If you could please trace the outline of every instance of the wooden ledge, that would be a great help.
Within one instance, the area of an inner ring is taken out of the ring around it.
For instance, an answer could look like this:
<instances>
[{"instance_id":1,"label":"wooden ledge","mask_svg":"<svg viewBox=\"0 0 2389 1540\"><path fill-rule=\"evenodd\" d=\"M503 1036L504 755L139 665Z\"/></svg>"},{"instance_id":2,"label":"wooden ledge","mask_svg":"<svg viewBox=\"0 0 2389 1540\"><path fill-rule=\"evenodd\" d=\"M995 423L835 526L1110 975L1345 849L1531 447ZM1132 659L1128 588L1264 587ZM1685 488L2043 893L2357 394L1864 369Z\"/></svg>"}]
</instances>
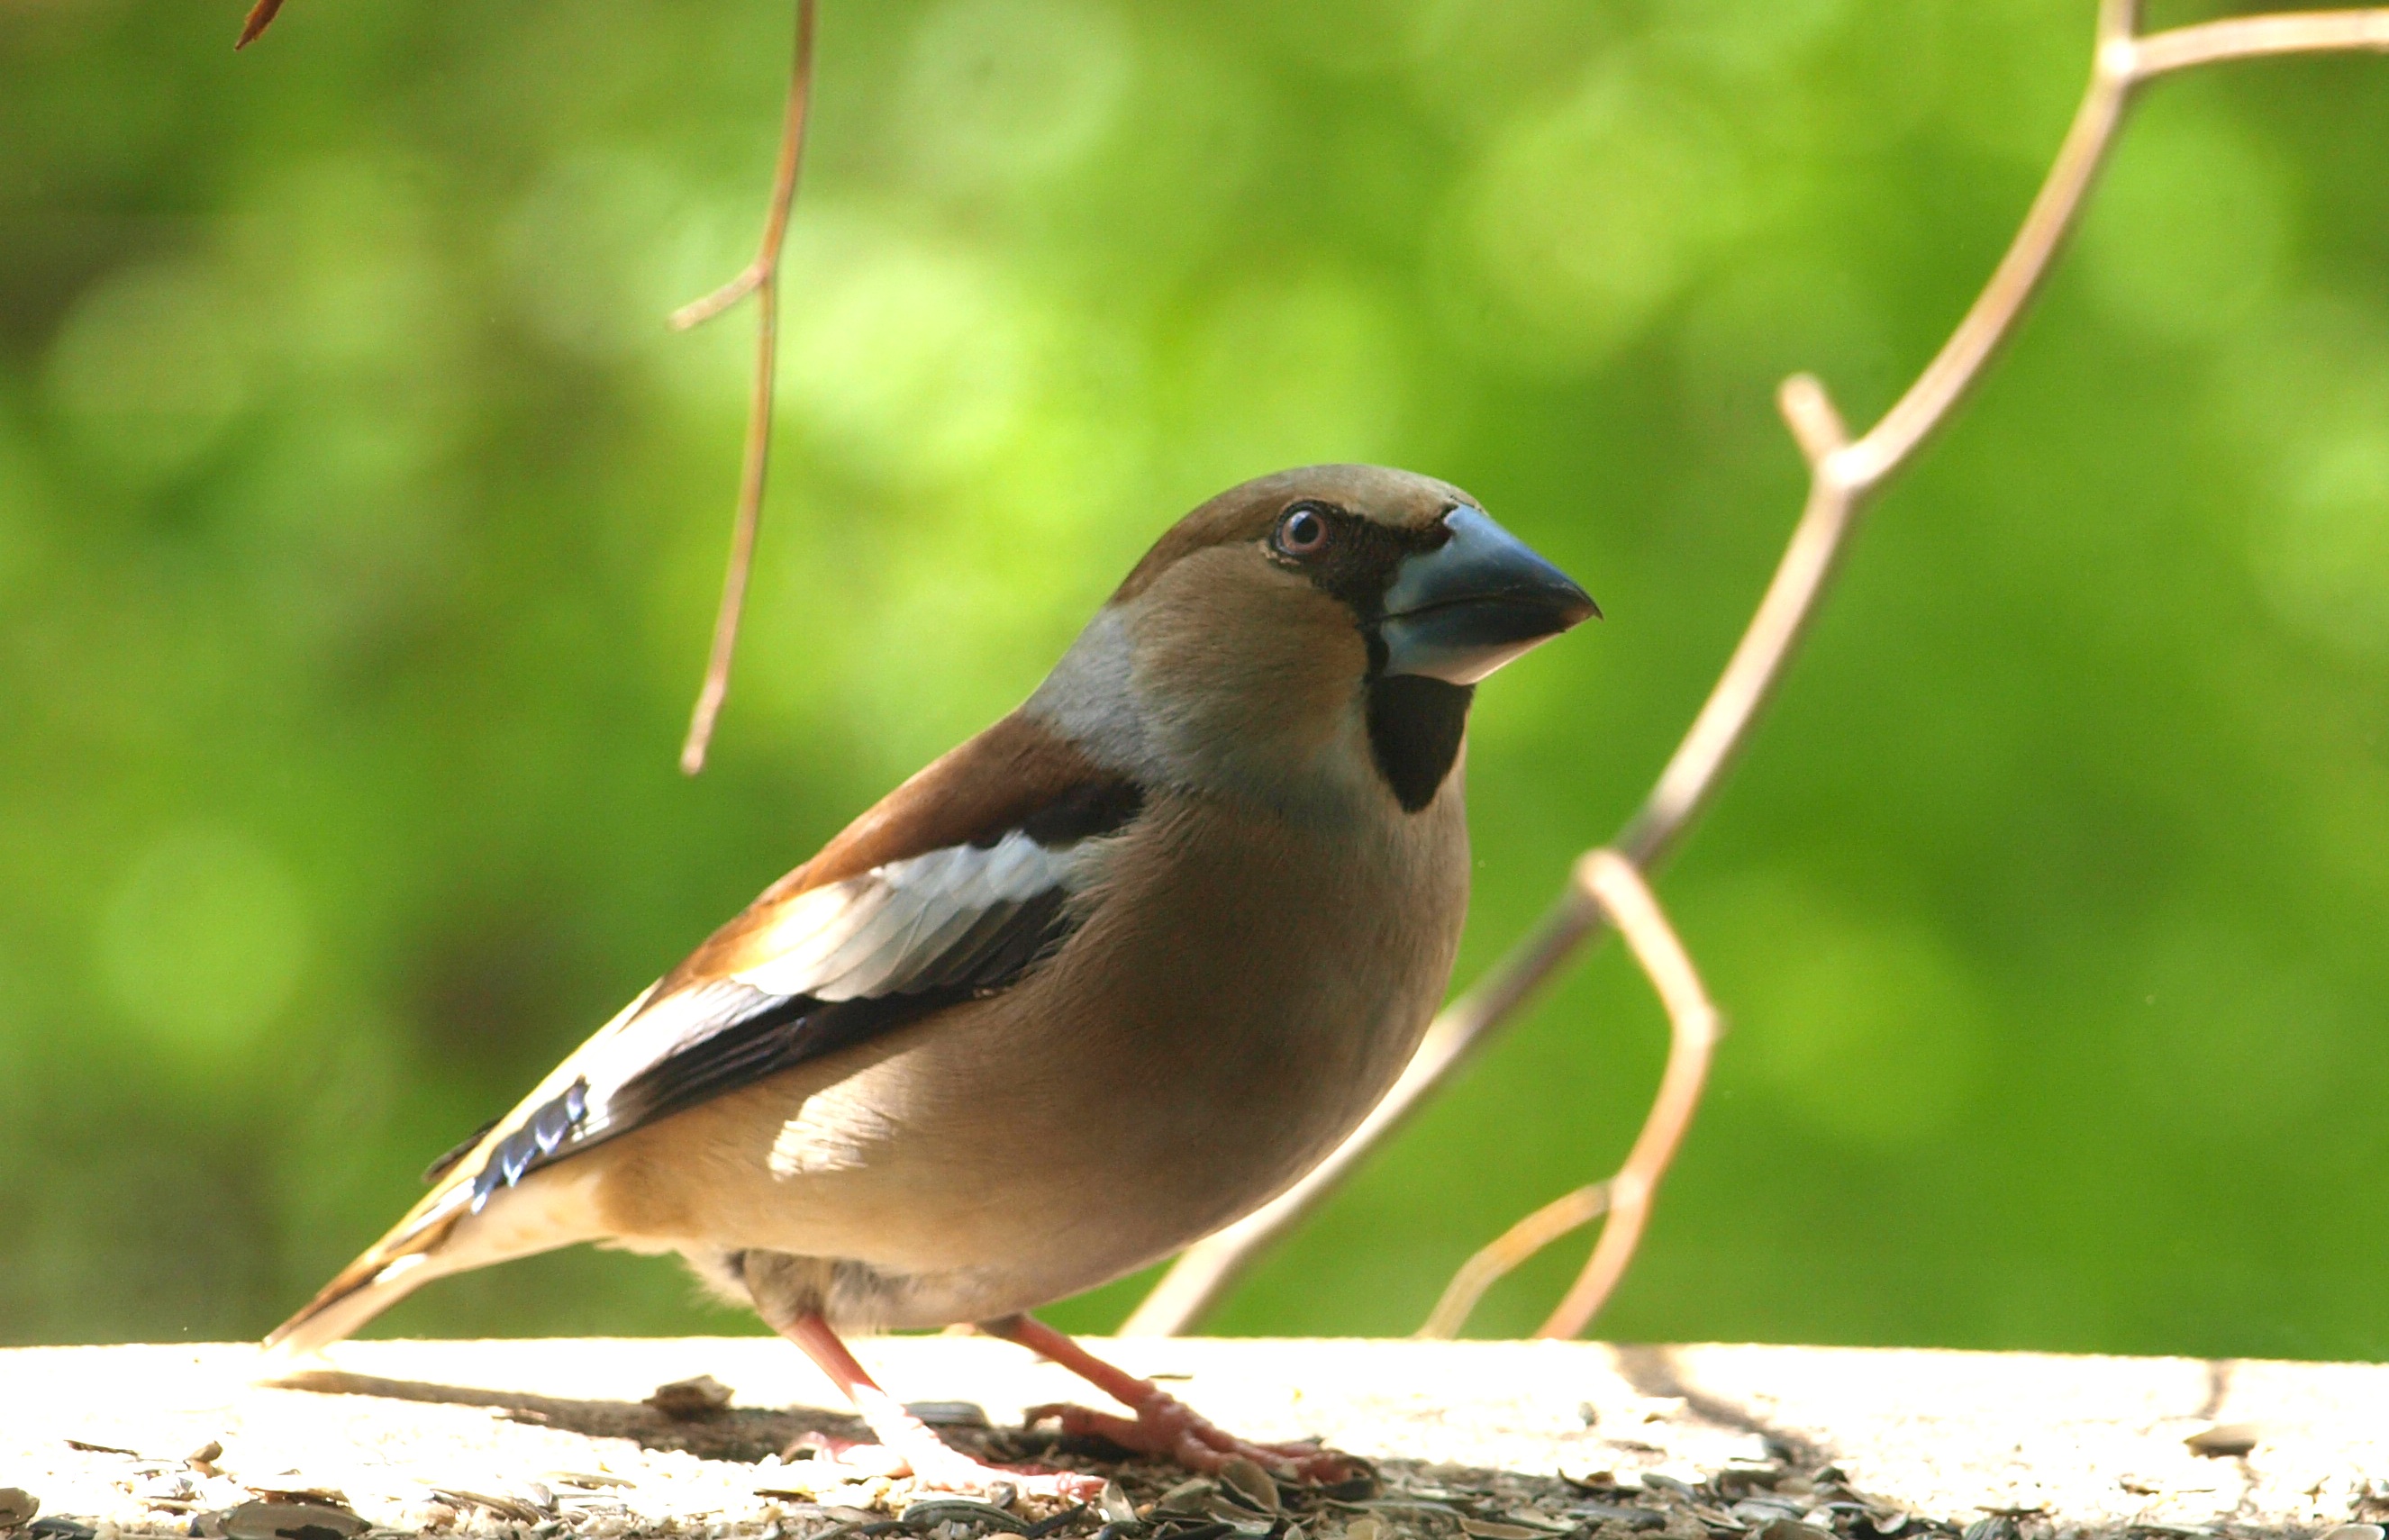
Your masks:
<instances>
[{"instance_id":1,"label":"wooden ledge","mask_svg":"<svg viewBox=\"0 0 2389 1540\"><path fill-rule=\"evenodd\" d=\"M1769 1465L1804 1476L1830 1465L1875 1507L1962 1528L2004 1512L2024 1535L2189 1532L2310 1534L2387 1513L2389 1366L1757 1346L1622 1347L1598 1343L1137 1339L1101 1345L1131 1369L1160 1376L1213 1419L1257 1439L1311 1436L1385 1463L1389 1496L1412 1506L1319 1510L1309 1529L1332 1537L1373 1516L1382 1534L1461 1535L1502 1514L1569 1522L1571 1503L1593 1516L1588 1532L1630 1534L1559 1477L1609 1472L1629 1495L1645 1475L1667 1536L1698 1540L1766 1530ZM0 1350L0 1483L38 1496L44 1517L124 1534L191 1533L192 1520L266 1492L337 1491L378 1530L610 1537L666 1533L806 1538L839 1522L799 1494L813 1468L775 1452L805 1430L856 1434L822 1378L784 1343L758 1338L343 1343L305 1389L251 1385L255 1352L243 1344ZM861 1355L906 1400L975 1401L1002 1427L1038 1401L1084 1398L1080 1385L1007 1343L963 1336L863 1343ZM659 1384L705 1374L735 1390L732 1410L709 1421L675 1422L642 1403ZM819 1505L903 1502L885 1481L815 1493ZM1757 1474L1727 1483L1758 1506L1672 1491L1733 1469ZM1174 1477L1131 1470L1131 1493L1150 1496ZM1805 1503L1796 1479L1775 1500L1788 1515ZM48 1540L78 1540L81 1525L50 1523ZM2225 1425L2203 1454L2186 1440Z\"/></svg>"}]
</instances>

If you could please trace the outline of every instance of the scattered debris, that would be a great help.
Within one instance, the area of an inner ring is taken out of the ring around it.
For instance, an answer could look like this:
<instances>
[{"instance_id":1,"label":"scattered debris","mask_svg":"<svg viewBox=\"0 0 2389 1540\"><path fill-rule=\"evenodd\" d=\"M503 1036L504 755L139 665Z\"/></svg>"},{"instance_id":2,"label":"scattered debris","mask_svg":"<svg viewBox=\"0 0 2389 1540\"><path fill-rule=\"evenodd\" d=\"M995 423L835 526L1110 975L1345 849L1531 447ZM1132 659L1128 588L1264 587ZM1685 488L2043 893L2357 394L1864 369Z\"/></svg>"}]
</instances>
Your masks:
<instances>
[{"instance_id":1,"label":"scattered debris","mask_svg":"<svg viewBox=\"0 0 2389 1540\"><path fill-rule=\"evenodd\" d=\"M353 1540L372 1526L344 1505L257 1499L198 1515L190 1523L190 1534L203 1540Z\"/></svg>"},{"instance_id":2,"label":"scattered debris","mask_svg":"<svg viewBox=\"0 0 2389 1540\"><path fill-rule=\"evenodd\" d=\"M735 1392L708 1374L660 1385L643 1403L674 1421L702 1421L720 1416L728 1409Z\"/></svg>"},{"instance_id":3,"label":"scattered debris","mask_svg":"<svg viewBox=\"0 0 2389 1540\"><path fill-rule=\"evenodd\" d=\"M95 1526L63 1516L54 1516L34 1520L22 1533L32 1540L94 1540L96 1534Z\"/></svg>"},{"instance_id":4,"label":"scattered debris","mask_svg":"<svg viewBox=\"0 0 2389 1540\"><path fill-rule=\"evenodd\" d=\"M198 1506L198 1484L184 1470L156 1471L132 1488L132 1496L146 1508L174 1512L187 1512Z\"/></svg>"},{"instance_id":5,"label":"scattered debris","mask_svg":"<svg viewBox=\"0 0 2389 1540\"><path fill-rule=\"evenodd\" d=\"M1229 1459L1217 1472L1222 1486L1260 1512L1274 1515L1282 1511L1282 1499L1277 1483L1266 1470L1248 1457L1237 1456Z\"/></svg>"},{"instance_id":6,"label":"scattered debris","mask_svg":"<svg viewBox=\"0 0 2389 1540\"><path fill-rule=\"evenodd\" d=\"M21 1487L0 1487L0 1531L13 1530L30 1523L40 1511L40 1500Z\"/></svg>"},{"instance_id":7,"label":"scattered debris","mask_svg":"<svg viewBox=\"0 0 2389 1540\"><path fill-rule=\"evenodd\" d=\"M2260 1442L2260 1432L2254 1424L2236 1423L2214 1426L2186 1438L2183 1443L2195 1454L2209 1457L2238 1457L2251 1453Z\"/></svg>"},{"instance_id":8,"label":"scattered debris","mask_svg":"<svg viewBox=\"0 0 2389 1540\"><path fill-rule=\"evenodd\" d=\"M536 1525L548 1516L532 1505L516 1498L461 1489L435 1487L430 1489L436 1497L454 1507L479 1507L508 1520L527 1525Z\"/></svg>"},{"instance_id":9,"label":"scattered debris","mask_svg":"<svg viewBox=\"0 0 2389 1540\"><path fill-rule=\"evenodd\" d=\"M211 1439L183 1457L185 1464L204 1476L213 1477L223 1474L214 1463L224 1453L221 1441Z\"/></svg>"},{"instance_id":10,"label":"scattered debris","mask_svg":"<svg viewBox=\"0 0 2389 1540\"><path fill-rule=\"evenodd\" d=\"M1088 1505L1079 1504L1028 1525L1025 1533L1028 1540L1041 1540L1075 1527L1092 1511Z\"/></svg>"},{"instance_id":11,"label":"scattered debris","mask_svg":"<svg viewBox=\"0 0 2389 1540\"><path fill-rule=\"evenodd\" d=\"M248 1488L252 1497L268 1502L300 1505L311 1505L338 1509L351 1509L352 1506L345 1492L328 1487L281 1486L249 1483ZM297 1472L285 1472L295 1477Z\"/></svg>"},{"instance_id":12,"label":"scattered debris","mask_svg":"<svg viewBox=\"0 0 2389 1540\"><path fill-rule=\"evenodd\" d=\"M914 1501L904 1509L897 1521L908 1529L924 1530L947 1522L959 1522L997 1528L1008 1534L1027 1535L1032 1526L1003 1507L962 1497L939 1496Z\"/></svg>"},{"instance_id":13,"label":"scattered debris","mask_svg":"<svg viewBox=\"0 0 2389 1540\"><path fill-rule=\"evenodd\" d=\"M1833 1540L1833 1532L1795 1519L1785 1518L1773 1521L1758 1532L1759 1540Z\"/></svg>"},{"instance_id":14,"label":"scattered debris","mask_svg":"<svg viewBox=\"0 0 2389 1540\"><path fill-rule=\"evenodd\" d=\"M1174 1513L1200 1514L1207 1511L1208 1500L1218 1490L1218 1484L1207 1478L1198 1477L1176 1483L1164 1493L1155 1505L1156 1511L1166 1514Z\"/></svg>"}]
</instances>

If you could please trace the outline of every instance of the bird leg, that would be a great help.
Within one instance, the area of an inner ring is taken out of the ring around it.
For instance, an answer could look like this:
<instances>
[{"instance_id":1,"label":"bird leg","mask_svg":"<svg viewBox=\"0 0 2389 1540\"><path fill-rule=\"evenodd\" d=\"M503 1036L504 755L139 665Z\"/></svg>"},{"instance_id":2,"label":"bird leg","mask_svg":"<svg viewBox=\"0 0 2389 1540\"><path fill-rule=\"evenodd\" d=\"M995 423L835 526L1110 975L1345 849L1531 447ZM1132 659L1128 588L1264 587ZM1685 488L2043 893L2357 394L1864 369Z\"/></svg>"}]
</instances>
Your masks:
<instances>
[{"instance_id":1,"label":"bird leg","mask_svg":"<svg viewBox=\"0 0 2389 1540\"><path fill-rule=\"evenodd\" d=\"M879 1386L820 1315L810 1312L779 1328L781 1333L801 1349L846 1394L886 1450L920 1485L990 1496L1007 1487L1021 1495L1041 1495L1070 1501L1089 1501L1102 1496L1105 1479L1073 1472L1025 1472L985 1464L945 1445L932 1430Z\"/></svg>"},{"instance_id":2,"label":"bird leg","mask_svg":"<svg viewBox=\"0 0 2389 1540\"><path fill-rule=\"evenodd\" d=\"M1073 1405L1054 1404L1027 1408L1023 1418L1030 1424L1050 1419L1058 1420L1065 1435L1096 1435L1132 1452L1167 1458L1196 1472L1214 1473L1237 1457L1249 1459L1274 1472L1305 1481L1337 1482L1367 1470L1355 1457L1320 1448L1315 1443L1255 1444L1224 1432L1149 1380L1138 1378L1088 1352L1068 1336L1024 1314L981 1323L979 1330L1022 1345L1082 1378L1135 1413L1132 1419Z\"/></svg>"}]
</instances>

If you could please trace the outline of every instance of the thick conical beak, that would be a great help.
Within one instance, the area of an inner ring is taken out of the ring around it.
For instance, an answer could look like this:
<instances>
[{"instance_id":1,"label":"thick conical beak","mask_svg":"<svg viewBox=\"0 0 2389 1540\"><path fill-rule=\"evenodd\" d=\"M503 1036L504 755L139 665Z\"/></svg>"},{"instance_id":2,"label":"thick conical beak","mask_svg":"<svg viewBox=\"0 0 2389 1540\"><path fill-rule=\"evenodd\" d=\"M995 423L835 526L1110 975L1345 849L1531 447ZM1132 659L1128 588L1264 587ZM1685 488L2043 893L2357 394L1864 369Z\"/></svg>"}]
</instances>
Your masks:
<instances>
[{"instance_id":1,"label":"thick conical beak","mask_svg":"<svg viewBox=\"0 0 2389 1540\"><path fill-rule=\"evenodd\" d=\"M1421 675L1457 684L1473 684L1537 645L1601 613L1582 588L1476 507L1456 507L1443 520L1451 536L1440 548L1410 555L1399 564L1386 595L1380 632L1386 648L1386 673Z\"/></svg>"}]
</instances>

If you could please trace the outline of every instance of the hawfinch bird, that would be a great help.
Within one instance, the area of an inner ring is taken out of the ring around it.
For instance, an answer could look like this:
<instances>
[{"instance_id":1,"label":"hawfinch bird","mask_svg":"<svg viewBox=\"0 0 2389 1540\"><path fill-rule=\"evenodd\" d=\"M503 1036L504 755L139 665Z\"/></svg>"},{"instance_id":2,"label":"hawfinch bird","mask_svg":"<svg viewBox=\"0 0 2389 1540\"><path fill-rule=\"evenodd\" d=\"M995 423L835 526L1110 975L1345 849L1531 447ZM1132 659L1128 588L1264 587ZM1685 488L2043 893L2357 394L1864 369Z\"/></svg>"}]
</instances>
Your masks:
<instances>
[{"instance_id":1,"label":"hawfinch bird","mask_svg":"<svg viewBox=\"0 0 2389 1540\"><path fill-rule=\"evenodd\" d=\"M678 1254L804 1350L851 1398L897 1468L932 1486L1086 1495L1092 1478L997 1471L953 1452L872 1381L837 1333L976 1322L1074 1369L1129 1407L1132 1419L1056 1407L1065 1428L1210 1470L1239 1455L1298 1475L1322 1472L1315 1448L1245 1445L1025 1314L1148 1265L1250 1212L1296 1181L1354 1128L1404 1067L1445 991L1464 915L1469 868L1460 763L1473 686L1506 662L1598 613L1588 594L1449 484L1386 468L1331 465L1254 479L1195 508L1152 547L1024 705L899 786L630 1003L509 1112L434 1165L428 1196L266 1342L293 1355L338 1341L428 1280L582 1241Z\"/></svg>"}]
</instances>

